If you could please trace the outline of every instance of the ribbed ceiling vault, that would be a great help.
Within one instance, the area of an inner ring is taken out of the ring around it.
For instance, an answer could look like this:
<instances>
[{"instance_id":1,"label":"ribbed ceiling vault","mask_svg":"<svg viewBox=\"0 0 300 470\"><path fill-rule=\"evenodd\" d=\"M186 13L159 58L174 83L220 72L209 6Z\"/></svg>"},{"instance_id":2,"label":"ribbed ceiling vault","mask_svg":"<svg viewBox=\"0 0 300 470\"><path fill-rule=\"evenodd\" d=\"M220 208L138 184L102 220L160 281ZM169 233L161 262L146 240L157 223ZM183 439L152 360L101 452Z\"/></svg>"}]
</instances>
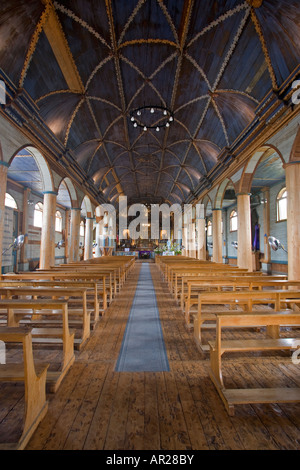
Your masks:
<instances>
[{"instance_id":1,"label":"ribbed ceiling vault","mask_svg":"<svg viewBox=\"0 0 300 470\"><path fill-rule=\"evenodd\" d=\"M68 0L61 1L41 0L7 0L0 5L0 67L18 88L23 89L33 98L44 122L67 149L71 151L87 179L91 178L107 201L116 202L120 194L126 195L130 201L182 203L191 195L202 179L207 177L215 166L222 149L231 146L255 118L255 110L270 90L277 90L299 64L300 48L300 5L298 0L226 0L222 1L190 0ZM134 128L130 119L130 111L144 105L165 106L173 112L174 120L168 128L148 129Z\"/></svg>"}]
</instances>

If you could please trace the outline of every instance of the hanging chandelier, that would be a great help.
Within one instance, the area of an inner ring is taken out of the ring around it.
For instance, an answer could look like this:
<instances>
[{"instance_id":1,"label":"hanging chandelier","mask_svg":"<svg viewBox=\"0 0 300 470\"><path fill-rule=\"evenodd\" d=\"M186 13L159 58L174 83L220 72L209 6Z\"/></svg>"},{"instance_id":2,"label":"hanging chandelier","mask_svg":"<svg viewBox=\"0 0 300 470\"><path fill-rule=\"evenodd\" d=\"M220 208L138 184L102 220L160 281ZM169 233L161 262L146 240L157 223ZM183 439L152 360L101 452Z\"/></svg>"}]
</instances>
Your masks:
<instances>
[{"instance_id":1,"label":"hanging chandelier","mask_svg":"<svg viewBox=\"0 0 300 470\"><path fill-rule=\"evenodd\" d=\"M161 128L168 128L174 120L173 113L167 108L162 106L153 105L143 106L135 109L130 112L130 119L134 128L138 127L143 128L144 132L150 129L155 129L158 133Z\"/></svg>"}]
</instances>

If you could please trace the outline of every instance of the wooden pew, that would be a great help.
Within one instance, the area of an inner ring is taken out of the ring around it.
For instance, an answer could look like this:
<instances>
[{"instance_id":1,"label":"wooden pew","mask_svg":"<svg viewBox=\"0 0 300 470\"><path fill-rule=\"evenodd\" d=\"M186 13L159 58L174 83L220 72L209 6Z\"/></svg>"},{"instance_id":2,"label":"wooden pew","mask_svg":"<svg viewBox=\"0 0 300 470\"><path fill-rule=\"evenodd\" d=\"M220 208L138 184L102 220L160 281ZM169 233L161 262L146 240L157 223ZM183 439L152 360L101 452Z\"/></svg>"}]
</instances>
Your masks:
<instances>
[{"instance_id":1,"label":"wooden pew","mask_svg":"<svg viewBox=\"0 0 300 470\"><path fill-rule=\"evenodd\" d=\"M97 294L99 299L103 298L102 299L102 308L99 308L100 312L104 313L107 308L107 299L106 280L109 274L94 273L64 272L51 271L47 272L38 272L26 272L15 274L9 274L1 275L0 279L1 281L14 280L28 280L32 281L36 280L41 281L45 280L54 281L84 281L101 283L101 289L98 288Z\"/></svg>"},{"instance_id":2,"label":"wooden pew","mask_svg":"<svg viewBox=\"0 0 300 470\"><path fill-rule=\"evenodd\" d=\"M25 392L25 410L21 437L14 443L0 443L0 450L23 450L26 446L39 424L46 415L48 408L48 403L46 400L46 377L49 364L35 364L33 356L31 332L27 329L21 328L16 328L0 327L0 340L6 344L19 343L22 345L23 357L23 363L0 364L0 381L5 382L24 382Z\"/></svg>"},{"instance_id":3,"label":"wooden pew","mask_svg":"<svg viewBox=\"0 0 300 470\"><path fill-rule=\"evenodd\" d=\"M203 305L209 305L213 306L222 305L241 306L245 309L245 313L250 313L253 309L253 305L274 305L273 310L276 311L281 311L287 304L295 302L300 302L300 290L266 290L261 291L241 291L201 293L198 297L198 311L194 318L194 339L198 348L202 351L209 351L208 345L203 344L201 332L204 322L211 321L215 323L216 315L220 313L216 310L204 311ZM267 333L270 337L277 338L279 337L279 328L271 325L269 325L267 329ZM244 312L240 310L239 314L242 315ZM298 320L300 325L300 316Z\"/></svg>"},{"instance_id":4,"label":"wooden pew","mask_svg":"<svg viewBox=\"0 0 300 470\"><path fill-rule=\"evenodd\" d=\"M280 280L276 277L268 276L256 277L258 276L248 276L234 277L229 276L222 278L217 277L210 279L188 278L182 280L182 288L181 307L184 311L187 324L190 324L191 316L193 312L192 306L198 304L198 296L200 292L207 291L218 290L216 291L229 290L261 290L264 288L287 289L288 288L300 288L300 281L296 281ZM187 287L187 293L185 296L185 284Z\"/></svg>"},{"instance_id":5,"label":"wooden pew","mask_svg":"<svg viewBox=\"0 0 300 470\"><path fill-rule=\"evenodd\" d=\"M7 327L18 327L21 320L26 316L35 318L36 315L43 315L44 310L48 316L51 309L51 316L62 316L62 328L33 328L31 331L33 344L50 344L62 345L63 357L59 370L55 371L48 371L47 376L47 387L50 392L55 392L60 385L63 379L75 360L74 349L74 332L69 330L68 311L68 304L67 300L49 299L0 299L0 312L7 317Z\"/></svg>"},{"instance_id":6,"label":"wooden pew","mask_svg":"<svg viewBox=\"0 0 300 470\"><path fill-rule=\"evenodd\" d=\"M44 298L57 299L62 298L68 300L72 297L72 298L76 297L80 299L80 309L74 309L68 308L69 327L70 326L74 325L74 316L79 317L79 329L77 325L75 328L79 332L80 336L77 339L75 333L74 346L80 350L90 336L90 311L87 307L87 289L80 287L57 287L41 286L33 287L35 286L23 287L25 286L9 287L5 287L0 287L0 295L4 298L8 299L14 297L22 298L22 296L30 297L33 299ZM60 321L56 316L55 320L51 319L41 320L35 320L35 323L41 325L57 324L62 325L62 320ZM42 314L46 314L45 309Z\"/></svg>"},{"instance_id":7,"label":"wooden pew","mask_svg":"<svg viewBox=\"0 0 300 470\"><path fill-rule=\"evenodd\" d=\"M42 280L31 280L18 279L12 280L0 281L0 287L30 287L37 288L35 287L62 288L85 288L87 292L87 308L90 309L91 307L90 318L90 328L93 329L97 326L96 325L99 320L100 310L100 302L98 296L98 287L96 281L82 281L78 280L72 281L73 280L61 281L50 281L46 279ZM73 305L73 302L69 302L69 305ZM69 308L72 310L72 307Z\"/></svg>"},{"instance_id":8,"label":"wooden pew","mask_svg":"<svg viewBox=\"0 0 300 470\"><path fill-rule=\"evenodd\" d=\"M215 270L211 269L209 273L205 270L206 271L196 270L182 269L180 270L174 270L171 283L171 290L172 294L176 297L180 288L181 283L184 279L188 277L196 279L198 277L203 278L204 276L212 278L215 277L222 277L228 276L232 277L236 276L245 277L251 276L256 278L264 277L268 276L261 272L256 272L252 273L247 271L232 270L228 271L226 269L222 270ZM285 275L276 275L276 279L285 279L288 277Z\"/></svg>"},{"instance_id":9,"label":"wooden pew","mask_svg":"<svg viewBox=\"0 0 300 470\"><path fill-rule=\"evenodd\" d=\"M37 272L44 276L51 276L51 279L61 280L66 279L79 279L92 279L97 280L99 294L103 291L103 297L105 294L105 301L106 309L109 303L112 302L114 295L114 274L111 269L100 270L94 267L90 269L86 268L81 268L78 266L73 267L69 266L63 269L61 268L55 268L47 270L38 270Z\"/></svg>"},{"instance_id":10,"label":"wooden pew","mask_svg":"<svg viewBox=\"0 0 300 470\"><path fill-rule=\"evenodd\" d=\"M112 302L115 296L120 290L124 282L123 278L124 274L120 266L103 266L99 267L95 265L70 265L66 267L61 267L60 269L65 272L80 272L95 273L99 272L108 274L107 282L108 298L108 303Z\"/></svg>"},{"instance_id":11,"label":"wooden pew","mask_svg":"<svg viewBox=\"0 0 300 470\"><path fill-rule=\"evenodd\" d=\"M225 353L232 352L267 351L272 350L293 350L300 346L300 340L293 338L284 338L251 340L247 339L239 340L222 340L222 328L239 327L268 327L270 324L278 326L292 326L299 325L300 320L300 316L299 312L292 312L282 311L265 313L267 312L248 312L241 314L236 312L216 313L216 341L209 341L210 353L210 376L230 416L234 416L234 406L239 404L272 403L296 403L300 402L300 388L257 388L229 389L225 387L222 372L222 357Z\"/></svg>"},{"instance_id":12,"label":"wooden pew","mask_svg":"<svg viewBox=\"0 0 300 470\"><path fill-rule=\"evenodd\" d=\"M195 288L198 280L201 282L206 280L210 280L214 281L223 280L225 281L229 279L236 281L240 279L250 279L250 278L254 280L258 279L262 279L268 278L260 272L256 274L247 272L235 272L237 271L225 272L227 271L221 272L216 272L204 273L198 272L197 274L189 273L179 273L177 277L177 284L176 286L177 294L174 294L176 300L180 299L180 304L182 309L184 309L185 298L185 294L188 293L188 281L196 281L194 287ZM286 279L286 276L278 277L268 277L269 280L276 279Z\"/></svg>"},{"instance_id":13,"label":"wooden pew","mask_svg":"<svg viewBox=\"0 0 300 470\"><path fill-rule=\"evenodd\" d=\"M87 268L109 269L114 271L114 292L115 294L119 291L133 267L135 262L135 258L123 259L113 256L109 257L93 258L91 259L78 262L73 262L66 264L62 264L58 266L60 268L69 267L71 266Z\"/></svg>"},{"instance_id":14,"label":"wooden pew","mask_svg":"<svg viewBox=\"0 0 300 470\"><path fill-rule=\"evenodd\" d=\"M227 268L229 267L225 265L206 265L204 266L200 266L178 267L173 267L169 268L167 275L167 280L169 287L172 293L175 278L176 280L176 274L180 276L189 275L219 275L228 273L230 275L237 274L244 275L249 275L249 271L247 269L243 269L234 267ZM262 272L257 272L257 275L262 275Z\"/></svg>"}]
</instances>

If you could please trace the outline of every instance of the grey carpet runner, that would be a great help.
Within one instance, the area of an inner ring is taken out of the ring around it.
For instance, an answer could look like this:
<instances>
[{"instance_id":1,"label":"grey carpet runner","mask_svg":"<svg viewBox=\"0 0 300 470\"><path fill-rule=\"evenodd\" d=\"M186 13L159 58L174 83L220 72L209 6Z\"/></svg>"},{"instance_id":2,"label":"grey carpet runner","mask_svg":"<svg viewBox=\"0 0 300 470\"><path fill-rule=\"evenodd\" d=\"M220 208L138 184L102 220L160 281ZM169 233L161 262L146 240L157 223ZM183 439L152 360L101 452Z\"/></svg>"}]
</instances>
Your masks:
<instances>
[{"instance_id":1,"label":"grey carpet runner","mask_svg":"<svg viewBox=\"0 0 300 470\"><path fill-rule=\"evenodd\" d=\"M158 311L155 291L149 265L148 263L143 263L141 268L137 286L126 328L119 356L115 370L118 372L152 372L169 371L169 365Z\"/></svg>"}]
</instances>

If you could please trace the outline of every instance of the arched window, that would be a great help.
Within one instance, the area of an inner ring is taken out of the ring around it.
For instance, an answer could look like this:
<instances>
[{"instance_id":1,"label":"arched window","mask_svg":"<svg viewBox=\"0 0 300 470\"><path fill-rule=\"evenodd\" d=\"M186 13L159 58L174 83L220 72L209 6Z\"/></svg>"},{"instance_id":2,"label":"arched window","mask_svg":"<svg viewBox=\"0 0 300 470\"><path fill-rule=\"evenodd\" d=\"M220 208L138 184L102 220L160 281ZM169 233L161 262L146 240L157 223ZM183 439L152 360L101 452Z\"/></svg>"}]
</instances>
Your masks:
<instances>
[{"instance_id":1,"label":"arched window","mask_svg":"<svg viewBox=\"0 0 300 470\"><path fill-rule=\"evenodd\" d=\"M276 201L277 211L277 222L287 220L287 192L286 188L284 188L278 193Z\"/></svg>"},{"instance_id":2,"label":"arched window","mask_svg":"<svg viewBox=\"0 0 300 470\"><path fill-rule=\"evenodd\" d=\"M5 196L5 207L8 207L17 210L17 205L15 200L10 194L6 193Z\"/></svg>"},{"instance_id":3,"label":"arched window","mask_svg":"<svg viewBox=\"0 0 300 470\"><path fill-rule=\"evenodd\" d=\"M238 216L236 210L233 210L230 214L230 231L237 231L238 227Z\"/></svg>"},{"instance_id":4,"label":"arched window","mask_svg":"<svg viewBox=\"0 0 300 470\"><path fill-rule=\"evenodd\" d=\"M212 223L210 219L207 224L207 236L212 236Z\"/></svg>"},{"instance_id":5,"label":"arched window","mask_svg":"<svg viewBox=\"0 0 300 470\"><path fill-rule=\"evenodd\" d=\"M39 202L35 205L34 212L34 226L40 228L42 228L43 214L43 203Z\"/></svg>"},{"instance_id":6,"label":"arched window","mask_svg":"<svg viewBox=\"0 0 300 470\"><path fill-rule=\"evenodd\" d=\"M80 236L83 237L85 236L85 225L83 221L80 223Z\"/></svg>"},{"instance_id":7,"label":"arched window","mask_svg":"<svg viewBox=\"0 0 300 470\"><path fill-rule=\"evenodd\" d=\"M62 232L62 215L60 211L56 211L55 218L55 231L58 232Z\"/></svg>"}]
</instances>

